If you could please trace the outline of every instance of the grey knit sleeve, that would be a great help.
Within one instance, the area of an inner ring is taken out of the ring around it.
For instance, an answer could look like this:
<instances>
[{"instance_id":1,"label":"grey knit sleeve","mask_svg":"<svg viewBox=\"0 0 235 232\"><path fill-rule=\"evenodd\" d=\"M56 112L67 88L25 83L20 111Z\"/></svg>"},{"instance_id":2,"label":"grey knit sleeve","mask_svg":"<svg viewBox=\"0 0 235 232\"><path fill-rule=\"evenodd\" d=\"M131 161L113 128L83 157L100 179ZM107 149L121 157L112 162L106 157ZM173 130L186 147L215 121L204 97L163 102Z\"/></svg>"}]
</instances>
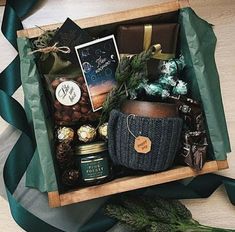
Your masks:
<instances>
[{"instance_id":1,"label":"grey knit sleeve","mask_svg":"<svg viewBox=\"0 0 235 232\"><path fill-rule=\"evenodd\" d=\"M110 156L114 164L121 165L131 169L156 172L164 170L172 166L174 159L179 147L182 125L182 119L177 117L173 118L150 118L137 116L128 118L128 124L132 133L137 136L146 136L152 141L151 151L146 154L141 154L135 151L134 146L135 137L128 131L127 124L127 119L128 115L115 110L113 110L110 115L108 127L108 132L109 138L108 143Z\"/></svg>"}]
</instances>

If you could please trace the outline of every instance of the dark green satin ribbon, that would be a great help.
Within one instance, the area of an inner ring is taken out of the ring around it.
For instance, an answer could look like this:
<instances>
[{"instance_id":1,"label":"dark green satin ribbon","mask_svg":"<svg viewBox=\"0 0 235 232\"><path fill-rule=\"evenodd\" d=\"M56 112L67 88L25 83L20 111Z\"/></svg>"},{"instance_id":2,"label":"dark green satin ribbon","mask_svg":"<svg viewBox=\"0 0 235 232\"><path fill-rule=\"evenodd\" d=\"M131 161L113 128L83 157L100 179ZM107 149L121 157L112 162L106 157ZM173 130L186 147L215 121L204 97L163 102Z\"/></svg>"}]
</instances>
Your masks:
<instances>
[{"instance_id":1,"label":"dark green satin ribbon","mask_svg":"<svg viewBox=\"0 0 235 232\"><path fill-rule=\"evenodd\" d=\"M27 231L41 232L42 231L53 232L62 231L46 223L29 212L18 203L13 196L13 194L33 155L35 148L34 140L31 134L24 110L17 101L10 97L20 85L19 60L17 56L14 60L1 75L0 82L0 113L3 118L12 125L22 131L22 134L10 154L6 162L4 169L4 179L7 193L12 215L17 223L24 229ZM175 182L159 185L154 187L148 188L146 194L151 193L170 198L190 198L209 197L223 182L232 203L235 204L235 187L234 180L213 174L207 174L209 175L200 176L196 178L186 186L179 182ZM19 1L7 1L2 28L3 33L16 49L16 30L22 29L22 25L19 18L23 18L36 2L36 0L32 1L23 0ZM82 232L102 232L108 230L116 222L103 215L103 211L99 209L95 214L79 231ZM135 194L142 194L144 190L137 190Z\"/></svg>"},{"instance_id":2,"label":"dark green satin ribbon","mask_svg":"<svg viewBox=\"0 0 235 232\"><path fill-rule=\"evenodd\" d=\"M35 147L33 136L31 135L30 128L28 124L25 112L21 105L14 99L11 96L21 84L20 73L19 56L17 56L5 70L0 74L0 115L9 123L16 128L22 131L22 133L19 139L9 155L4 167L3 175L11 211L13 217L20 226L27 231L32 231L39 232L44 231L60 232L62 231L46 223L28 211L17 202L13 196L13 194L17 187L34 153ZM23 28L21 23L20 18L25 16L27 13L33 6L36 2L36 0L29 1L25 0L17 1L7 1L4 13L2 28L2 32L11 44L17 49L16 36L16 31Z\"/></svg>"},{"instance_id":3,"label":"dark green satin ribbon","mask_svg":"<svg viewBox=\"0 0 235 232\"><path fill-rule=\"evenodd\" d=\"M13 98L11 97L2 90L0 88L0 97L1 101L0 110L0 114L5 121L12 125L26 134L30 137L31 137L30 131L28 126L27 123L27 118L24 110L20 104ZM16 118L17 115L17 120Z\"/></svg>"},{"instance_id":4,"label":"dark green satin ribbon","mask_svg":"<svg viewBox=\"0 0 235 232\"><path fill-rule=\"evenodd\" d=\"M17 54L17 56L5 70L1 73L0 77L0 88L4 91L9 95L12 95L19 86L21 85L19 56ZM16 31L22 29L23 29L23 27L19 18L14 10L10 5L7 1L7 3L5 9L3 18L2 27L1 28L3 33L7 39L17 51ZM23 16L22 14L19 15Z\"/></svg>"}]
</instances>

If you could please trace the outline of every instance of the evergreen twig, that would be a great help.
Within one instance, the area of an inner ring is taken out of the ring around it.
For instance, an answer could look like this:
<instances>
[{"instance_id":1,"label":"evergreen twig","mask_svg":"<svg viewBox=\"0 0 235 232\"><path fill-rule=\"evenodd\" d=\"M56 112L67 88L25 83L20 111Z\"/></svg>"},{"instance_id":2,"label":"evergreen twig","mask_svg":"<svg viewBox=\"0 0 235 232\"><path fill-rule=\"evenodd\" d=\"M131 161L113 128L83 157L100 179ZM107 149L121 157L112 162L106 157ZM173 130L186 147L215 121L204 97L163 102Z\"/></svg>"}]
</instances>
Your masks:
<instances>
[{"instance_id":1,"label":"evergreen twig","mask_svg":"<svg viewBox=\"0 0 235 232\"><path fill-rule=\"evenodd\" d=\"M133 197L122 197L119 203L112 204L108 204L105 208L105 213L109 216L117 220L125 225L133 231L150 232L215 232L234 232L235 230L216 228L211 227L202 225L198 222L192 218L192 214L180 201L174 200L169 200L158 198L131 196Z\"/></svg>"},{"instance_id":2,"label":"evergreen twig","mask_svg":"<svg viewBox=\"0 0 235 232\"><path fill-rule=\"evenodd\" d=\"M107 96L102 108L102 112L99 125L100 125L107 120L112 109L119 108L122 102L127 98L129 93L133 90L138 87L142 80L147 77L147 62L154 54L154 47L150 47L149 49L131 57L123 57L120 61L115 73L115 77L117 84L111 91Z\"/></svg>"}]
</instances>

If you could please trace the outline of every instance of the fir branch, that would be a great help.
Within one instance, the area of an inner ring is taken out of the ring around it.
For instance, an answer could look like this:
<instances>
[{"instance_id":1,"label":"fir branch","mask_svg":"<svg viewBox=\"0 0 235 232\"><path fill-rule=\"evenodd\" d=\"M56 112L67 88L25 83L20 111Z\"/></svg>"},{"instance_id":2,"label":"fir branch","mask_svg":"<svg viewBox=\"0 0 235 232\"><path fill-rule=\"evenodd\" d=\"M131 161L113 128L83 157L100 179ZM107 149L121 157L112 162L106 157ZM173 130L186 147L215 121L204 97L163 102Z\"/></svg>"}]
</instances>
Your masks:
<instances>
[{"instance_id":1,"label":"fir branch","mask_svg":"<svg viewBox=\"0 0 235 232\"><path fill-rule=\"evenodd\" d=\"M148 219L144 217L137 213L131 212L127 209L124 207L117 205L113 205L111 204L106 207L105 212L107 215L119 221L128 225L132 228L136 230L140 231L147 227L149 224L150 223Z\"/></svg>"},{"instance_id":2,"label":"fir branch","mask_svg":"<svg viewBox=\"0 0 235 232\"><path fill-rule=\"evenodd\" d=\"M152 200L152 204L154 208L157 207L162 209L166 211L167 213L172 214L175 216L175 210L173 206L170 202L170 200L162 199L164 198L154 197Z\"/></svg>"},{"instance_id":3,"label":"fir branch","mask_svg":"<svg viewBox=\"0 0 235 232\"><path fill-rule=\"evenodd\" d=\"M107 121L109 117L109 115L112 110L112 109L119 108L121 104L127 97L125 93L126 93L125 89L118 88L120 89L114 88L109 93L106 98L106 101L103 103L102 112L100 119L99 125L100 125Z\"/></svg>"},{"instance_id":4,"label":"fir branch","mask_svg":"<svg viewBox=\"0 0 235 232\"><path fill-rule=\"evenodd\" d=\"M145 231L148 232L170 232L175 231L173 227L171 225L159 222L158 223L154 222L153 222L150 227Z\"/></svg>"},{"instance_id":5,"label":"fir branch","mask_svg":"<svg viewBox=\"0 0 235 232\"><path fill-rule=\"evenodd\" d=\"M131 75L128 82L126 84L128 91L130 91L136 89L143 80L144 79L146 78L146 72L143 70L136 72Z\"/></svg>"},{"instance_id":6,"label":"fir branch","mask_svg":"<svg viewBox=\"0 0 235 232\"><path fill-rule=\"evenodd\" d=\"M172 213L168 211L163 208L161 203L160 208L159 205L160 200L164 205L164 202L159 198L152 198L154 199L150 201L147 196L141 196L143 197L139 197L138 202L142 202L148 210L150 214L154 216L155 218L157 217L159 221L159 222L166 223L173 223L174 217L174 215L170 214Z\"/></svg>"},{"instance_id":7,"label":"fir branch","mask_svg":"<svg viewBox=\"0 0 235 232\"><path fill-rule=\"evenodd\" d=\"M117 68L115 73L115 77L117 81L120 85L125 82L128 81L128 78L131 72L131 67L130 63L131 63L129 58L127 57L123 57L120 62Z\"/></svg>"},{"instance_id":8,"label":"fir branch","mask_svg":"<svg viewBox=\"0 0 235 232\"><path fill-rule=\"evenodd\" d=\"M136 197L122 197L120 202L115 204L111 204L107 205L105 209L105 213L109 216L116 219L129 227L134 231L149 232L200 232L234 232L235 230L216 228L211 227L202 225L192 218L192 214L180 201L174 200L169 200L158 198L142 196L142 197L134 196Z\"/></svg>"},{"instance_id":9,"label":"fir branch","mask_svg":"<svg viewBox=\"0 0 235 232\"><path fill-rule=\"evenodd\" d=\"M99 125L100 125L107 120L112 109L119 108L123 100L127 98L128 93L136 89L143 80L147 75L146 68L147 62L154 54L154 47L153 47L137 55L131 57L123 57L120 61L115 73L115 79L117 80L117 84L111 91L107 96L102 108L102 112Z\"/></svg>"},{"instance_id":10,"label":"fir branch","mask_svg":"<svg viewBox=\"0 0 235 232\"><path fill-rule=\"evenodd\" d=\"M192 219L192 215L190 211L179 201L175 200L172 200L168 202L172 205L172 206L174 209L175 215L176 215L182 219L183 220L190 220Z\"/></svg>"},{"instance_id":11,"label":"fir branch","mask_svg":"<svg viewBox=\"0 0 235 232\"><path fill-rule=\"evenodd\" d=\"M153 56L155 48L154 47L150 47L147 51L144 51L139 54L136 55L132 57L131 64L132 69L136 71L140 71L141 70L146 69L146 65L148 60Z\"/></svg>"}]
</instances>

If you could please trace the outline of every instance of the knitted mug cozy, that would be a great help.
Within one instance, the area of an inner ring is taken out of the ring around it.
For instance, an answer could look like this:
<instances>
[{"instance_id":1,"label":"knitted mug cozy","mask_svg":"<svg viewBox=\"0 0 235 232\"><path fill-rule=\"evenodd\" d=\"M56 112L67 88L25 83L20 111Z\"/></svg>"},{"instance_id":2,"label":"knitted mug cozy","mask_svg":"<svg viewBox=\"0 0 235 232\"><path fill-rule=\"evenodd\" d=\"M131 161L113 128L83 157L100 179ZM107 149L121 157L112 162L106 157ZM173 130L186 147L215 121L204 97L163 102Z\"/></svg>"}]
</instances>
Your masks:
<instances>
[{"instance_id":1,"label":"knitted mug cozy","mask_svg":"<svg viewBox=\"0 0 235 232\"><path fill-rule=\"evenodd\" d=\"M182 123L182 119L177 117L171 118L151 118L136 116L128 117L131 116L116 110L112 110L109 120L108 127L108 133L109 137L108 141L109 153L112 160L116 165L121 165L131 169L156 172L165 170L171 166L172 166L178 148L181 135ZM134 147L135 139L133 135L138 136L144 136L149 138L152 143L150 152L146 154L141 154L136 151Z\"/></svg>"}]
</instances>

